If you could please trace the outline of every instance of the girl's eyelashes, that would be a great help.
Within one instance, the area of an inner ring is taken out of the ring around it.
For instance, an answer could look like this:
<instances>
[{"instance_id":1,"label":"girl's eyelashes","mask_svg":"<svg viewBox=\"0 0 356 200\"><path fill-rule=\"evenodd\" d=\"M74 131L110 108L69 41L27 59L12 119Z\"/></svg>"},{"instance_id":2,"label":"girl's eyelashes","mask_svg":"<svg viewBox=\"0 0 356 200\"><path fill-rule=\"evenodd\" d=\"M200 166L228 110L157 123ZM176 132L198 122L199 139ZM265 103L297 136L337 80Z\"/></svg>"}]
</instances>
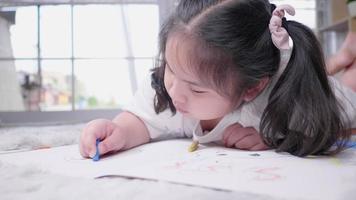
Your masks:
<instances>
[{"instance_id":1,"label":"girl's eyelashes","mask_svg":"<svg viewBox=\"0 0 356 200\"><path fill-rule=\"evenodd\" d=\"M200 94L207 93L207 91L199 90L192 89L190 90L194 93Z\"/></svg>"},{"instance_id":2,"label":"girl's eyelashes","mask_svg":"<svg viewBox=\"0 0 356 200\"><path fill-rule=\"evenodd\" d=\"M191 91L196 94L203 94L208 92L209 91L198 89L190 88ZM168 64L169 63L166 63L165 68L170 74L174 75L174 73Z\"/></svg>"}]
</instances>

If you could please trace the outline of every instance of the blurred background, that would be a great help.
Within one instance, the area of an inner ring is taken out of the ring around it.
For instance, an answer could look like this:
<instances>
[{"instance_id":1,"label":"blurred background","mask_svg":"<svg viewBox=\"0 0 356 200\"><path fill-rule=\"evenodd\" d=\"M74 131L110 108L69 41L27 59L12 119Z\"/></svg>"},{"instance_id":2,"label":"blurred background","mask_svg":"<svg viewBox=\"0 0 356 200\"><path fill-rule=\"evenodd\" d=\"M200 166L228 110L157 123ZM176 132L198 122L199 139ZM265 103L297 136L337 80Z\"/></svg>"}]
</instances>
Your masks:
<instances>
[{"instance_id":1,"label":"blurred background","mask_svg":"<svg viewBox=\"0 0 356 200\"><path fill-rule=\"evenodd\" d=\"M154 65L157 52L158 36L159 28L176 4L176 0L32 0L6 1L0 0L0 122L4 124L14 124L44 122L56 122L83 121L98 117L111 117L118 113L121 106L129 102L140 82ZM346 8L346 0L269 0L277 5L287 3L293 5L296 9L296 17L287 17L305 24L315 31L322 43L326 57L336 52L350 27L351 21Z\"/></svg>"}]
</instances>

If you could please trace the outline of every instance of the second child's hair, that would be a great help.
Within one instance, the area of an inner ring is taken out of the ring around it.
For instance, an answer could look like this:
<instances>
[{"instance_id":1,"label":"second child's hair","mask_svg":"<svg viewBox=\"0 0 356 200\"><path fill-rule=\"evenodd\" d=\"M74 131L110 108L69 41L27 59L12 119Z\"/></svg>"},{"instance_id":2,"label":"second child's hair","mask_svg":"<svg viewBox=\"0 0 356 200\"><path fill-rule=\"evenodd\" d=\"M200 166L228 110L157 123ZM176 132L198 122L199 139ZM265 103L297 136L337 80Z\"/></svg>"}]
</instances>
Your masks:
<instances>
[{"instance_id":1,"label":"second child's hair","mask_svg":"<svg viewBox=\"0 0 356 200\"><path fill-rule=\"evenodd\" d=\"M172 102L164 86L164 72L166 64L165 54L167 40L172 37L176 37L180 39L190 38L194 49L189 62L192 63L193 70L201 80L209 84L223 95L228 95L233 101L239 98L244 90L254 86L263 78L268 77L272 78L277 73L280 61L280 51L274 46L268 25L274 7L266 0L181 0L172 16L166 22L160 31L159 58L158 66L152 70L152 87L156 90L155 103L155 111L159 113L167 109L176 112ZM325 69L325 64L320 46L313 32L307 27L297 22L284 20L283 25L287 30L294 44L289 62L271 92L267 106L261 118L260 131L266 144L280 151L285 151L298 156L329 154L339 152L350 135L349 127L342 122L343 111L330 87ZM232 85L232 92L225 89ZM331 148L337 142L337 147Z\"/></svg>"}]
</instances>

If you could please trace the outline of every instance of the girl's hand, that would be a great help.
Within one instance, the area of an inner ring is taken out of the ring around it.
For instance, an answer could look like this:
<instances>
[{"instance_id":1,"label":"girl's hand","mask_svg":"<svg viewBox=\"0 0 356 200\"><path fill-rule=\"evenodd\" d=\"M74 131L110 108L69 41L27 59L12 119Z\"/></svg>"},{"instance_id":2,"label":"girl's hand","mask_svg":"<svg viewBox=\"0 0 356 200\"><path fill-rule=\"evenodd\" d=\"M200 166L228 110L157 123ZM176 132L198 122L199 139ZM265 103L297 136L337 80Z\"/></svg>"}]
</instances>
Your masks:
<instances>
[{"instance_id":1,"label":"girl's hand","mask_svg":"<svg viewBox=\"0 0 356 200\"><path fill-rule=\"evenodd\" d=\"M260 134L252 127L242 127L242 125L238 123L235 123L226 128L223 134L223 141L225 146L230 148L234 148L246 150L256 151L269 149L269 148L263 141Z\"/></svg>"},{"instance_id":2,"label":"girl's hand","mask_svg":"<svg viewBox=\"0 0 356 200\"><path fill-rule=\"evenodd\" d=\"M345 39L342 44L340 48L336 54L330 57L327 61L327 70L329 74L329 75L333 75L344 69L349 67L355 62L356 56L356 45L355 47L356 41L356 33L352 32L348 32Z\"/></svg>"},{"instance_id":3,"label":"girl's hand","mask_svg":"<svg viewBox=\"0 0 356 200\"><path fill-rule=\"evenodd\" d=\"M113 122L109 120L103 119L98 119L90 122L86 125L82 132L80 136L80 144L79 146L81 155L84 157L89 158L89 157L93 158L96 153L96 139L99 139L101 141L98 146L99 151L101 155L105 154L109 152L118 151L124 147L126 142L126 137L117 125Z\"/></svg>"}]
</instances>

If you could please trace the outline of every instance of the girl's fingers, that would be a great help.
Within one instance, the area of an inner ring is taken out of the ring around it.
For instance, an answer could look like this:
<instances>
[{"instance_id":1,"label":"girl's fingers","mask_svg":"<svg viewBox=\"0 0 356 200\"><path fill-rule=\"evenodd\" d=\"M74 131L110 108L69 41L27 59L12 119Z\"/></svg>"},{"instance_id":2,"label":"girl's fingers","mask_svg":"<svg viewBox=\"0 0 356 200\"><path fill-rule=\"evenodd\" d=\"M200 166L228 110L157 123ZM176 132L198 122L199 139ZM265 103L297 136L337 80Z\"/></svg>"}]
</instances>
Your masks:
<instances>
[{"instance_id":1,"label":"girl's fingers","mask_svg":"<svg viewBox=\"0 0 356 200\"><path fill-rule=\"evenodd\" d=\"M232 132L234 133L230 134L228 138L226 139L225 146L230 147L236 146L235 144L242 140L244 138L252 134L248 132L242 128L238 128L234 130L238 132Z\"/></svg>"},{"instance_id":2,"label":"girl's fingers","mask_svg":"<svg viewBox=\"0 0 356 200\"><path fill-rule=\"evenodd\" d=\"M236 124L231 125L225 129L223 136L223 143L226 144L228 139L231 135L232 134L235 132L238 132L239 129L243 127L238 123L234 123Z\"/></svg>"},{"instance_id":3,"label":"girl's fingers","mask_svg":"<svg viewBox=\"0 0 356 200\"><path fill-rule=\"evenodd\" d=\"M88 158L89 156L89 151L88 146L90 145L87 145L88 128L86 127L89 125L86 125L83 129L80 135L79 145L80 151L80 153L83 157Z\"/></svg>"},{"instance_id":4,"label":"girl's fingers","mask_svg":"<svg viewBox=\"0 0 356 200\"><path fill-rule=\"evenodd\" d=\"M253 146L257 145L260 142L257 138L256 140L256 136L252 134L250 134L243 138L238 141L234 144L235 148L247 150L250 150Z\"/></svg>"},{"instance_id":5,"label":"girl's fingers","mask_svg":"<svg viewBox=\"0 0 356 200\"><path fill-rule=\"evenodd\" d=\"M83 147L83 149L85 157L90 157L92 158L96 153L96 141L97 137L93 132L89 130L88 132L84 133L85 135L81 143L81 144Z\"/></svg>"},{"instance_id":6,"label":"girl's fingers","mask_svg":"<svg viewBox=\"0 0 356 200\"><path fill-rule=\"evenodd\" d=\"M114 131L113 129L113 134L111 134L99 143L98 147L100 155L110 152L118 151L122 149L123 148L125 143L125 139L121 133L120 134L119 129L115 129Z\"/></svg>"},{"instance_id":7,"label":"girl's fingers","mask_svg":"<svg viewBox=\"0 0 356 200\"><path fill-rule=\"evenodd\" d=\"M82 157L87 158L88 158L89 155L88 155L84 149L82 142L79 142L79 150Z\"/></svg>"},{"instance_id":8,"label":"girl's fingers","mask_svg":"<svg viewBox=\"0 0 356 200\"><path fill-rule=\"evenodd\" d=\"M224 144L228 144L228 147L232 147L235 146L236 148L236 143L238 143L246 137L250 137L248 136L259 134L254 128L250 127L245 127L247 128L241 127L237 128L236 128L227 140L228 141ZM229 139L232 138L234 139Z\"/></svg>"},{"instance_id":9,"label":"girl's fingers","mask_svg":"<svg viewBox=\"0 0 356 200\"><path fill-rule=\"evenodd\" d=\"M261 136L257 133L258 134L253 134L242 139L235 144L235 147L241 149L249 150L254 151L265 150L270 148L264 143L264 142Z\"/></svg>"},{"instance_id":10,"label":"girl's fingers","mask_svg":"<svg viewBox=\"0 0 356 200\"><path fill-rule=\"evenodd\" d=\"M81 134L80 139L80 152L82 156L87 158L89 157L93 157L96 153L97 149L96 148L96 141L97 139L102 140L110 135L114 126L113 126L111 121L110 120L102 119L98 119L90 122L86 125Z\"/></svg>"},{"instance_id":11,"label":"girl's fingers","mask_svg":"<svg viewBox=\"0 0 356 200\"><path fill-rule=\"evenodd\" d=\"M226 147L232 147L240 149L251 150L261 150L269 148L264 144L260 134L252 127L248 127L244 128L239 124L235 125L235 124L227 128L223 136L223 140Z\"/></svg>"},{"instance_id":12,"label":"girl's fingers","mask_svg":"<svg viewBox=\"0 0 356 200\"><path fill-rule=\"evenodd\" d=\"M249 149L252 151L260 151L269 149L269 147L265 144L262 142L263 143L259 143Z\"/></svg>"}]
</instances>

